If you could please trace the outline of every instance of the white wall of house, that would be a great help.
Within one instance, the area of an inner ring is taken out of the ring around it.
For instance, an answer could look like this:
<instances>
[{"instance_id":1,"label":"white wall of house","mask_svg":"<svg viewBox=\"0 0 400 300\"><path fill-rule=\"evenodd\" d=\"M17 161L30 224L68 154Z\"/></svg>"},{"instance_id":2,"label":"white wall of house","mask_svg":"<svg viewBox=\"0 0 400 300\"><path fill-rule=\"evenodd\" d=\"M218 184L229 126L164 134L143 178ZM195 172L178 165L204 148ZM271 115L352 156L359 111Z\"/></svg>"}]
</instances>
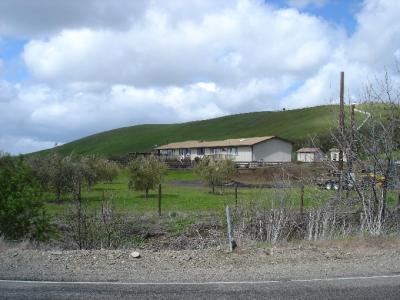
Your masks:
<instances>
[{"instance_id":1,"label":"white wall of house","mask_svg":"<svg viewBox=\"0 0 400 300\"><path fill-rule=\"evenodd\" d=\"M252 150L250 146L240 146L238 147L222 147L208 148L204 148L201 150L196 149L198 148L191 149L191 154L190 156L193 161L197 157L210 156L214 155L217 157L225 158L229 158L235 161L252 161Z\"/></svg>"},{"instance_id":2,"label":"white wall of house","mask_svg":"<svg viewBox=\"0 0 400 300\"><path fill-rule=\"evenodd\" d=\"M315 161L322 161L326 160L327 157L326 157L325 153L321 152L317 152L315 157Z\"/></svg>"},{"instance_id":3,"label":"white wall of house","mask_svg":"<svg viewBox=\"0 0 400 300\"><path fill-rule=\"evenodd\" d=\"M306 162L320 162L324 160L325 158L324 154L321 152L297 152L297 161Z\"/></svg>"},{"instance_id":4,"label":"white wall of house","mask_svg":"<svg viewBox=\"0 0 400 300\"><path fill-rule=\"evenodd\" d=\"M214 155L221 158L230 158L238 162L250 162L254 161L275 162L291 162L292 144L278 139L272 139L257 144L253 146L222 147L208 148L194 148L182 149L160 150L160 153L172 157L189 157L193 161L196 157L200 157Z\"/></svg>"},{"instance_id":5,"label":"white wall of house","mask_svg":"<svg viewBox=\"0 0 400 300\"><path fill-rule=\"evenodd\" d=\"M306 162L314 162L315 160L315 154L313 151L312 153L308 152L298 152L297 155L297 161Z\"/></svg>"},{"instance_id":6,"label":"white wall of house","mask_svg":"<svg viewBox=\"0 0 400 300\"><path fill-rule=\"evenodd\" d=\"M264 141L253 146L253 161L276 162L290 162L291 160L292 149L293 147L291 143L278 139L274 138L269 140Z\"/></svg>"},{"instance_id":7,"label":"white wall of house","mask_svg":"<svg viewBox=\"0 0 400 300\"><path fill-rule=\"evenodd\" d=\"M220 147L208 148L186 148L178 149L160 150L161 155L166 155L170 157L174 157L178 158L185 157L190 157L191 160L193 160L197 157L210 156L216 155L214 156L219 157L230 158L238 162L241 159L251 160L251 147Z\"/></svg>"},{"instance_id":8,"label":"white wall of house","mask_svg":"<svg viewBox=\"0 0 400 300\"><path fill-rule=\"evenodd\" d=\"M241 146L239 147L238 148L238 155L234 157L235 162L236 161L243 162L251 162L252 160L252 147L250 146Z\"/></svg>"},{"instance_id":9,"label":"white wall of house","mask_svg":"<svg viewBox=\"0 0 400 300\"><path fill-rule=\"evenodd\" d=\"M331 149L330 154L331 161L339 161L339 150L332 150ZM347 158L344 152L343 155L343 161L346 162L347 160Z\"/></svg>"}]
</instances>

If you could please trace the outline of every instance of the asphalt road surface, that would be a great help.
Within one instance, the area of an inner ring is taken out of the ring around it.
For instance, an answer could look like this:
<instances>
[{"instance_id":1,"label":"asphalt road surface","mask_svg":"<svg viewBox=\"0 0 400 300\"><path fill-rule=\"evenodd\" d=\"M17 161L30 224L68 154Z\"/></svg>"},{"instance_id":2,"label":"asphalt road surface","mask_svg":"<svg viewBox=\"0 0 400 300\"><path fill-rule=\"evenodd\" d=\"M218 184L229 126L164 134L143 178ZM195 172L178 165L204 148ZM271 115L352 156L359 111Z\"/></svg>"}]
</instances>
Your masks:
<instances>
[{"instance_id":1,"label":"asphalt road surface","mask_svg":"<svg viewBox=\"0 0 400 300\"><path fill-rule=\"evenodd\" d=\"M0 280L0 299L7 299L130 299L325 299L400 299L400 274L363 277L332 278L304 280L264 281L250 282L214 282L192 283L133 283L111 282L53 282Z\"/></svg>"}]
</instances>

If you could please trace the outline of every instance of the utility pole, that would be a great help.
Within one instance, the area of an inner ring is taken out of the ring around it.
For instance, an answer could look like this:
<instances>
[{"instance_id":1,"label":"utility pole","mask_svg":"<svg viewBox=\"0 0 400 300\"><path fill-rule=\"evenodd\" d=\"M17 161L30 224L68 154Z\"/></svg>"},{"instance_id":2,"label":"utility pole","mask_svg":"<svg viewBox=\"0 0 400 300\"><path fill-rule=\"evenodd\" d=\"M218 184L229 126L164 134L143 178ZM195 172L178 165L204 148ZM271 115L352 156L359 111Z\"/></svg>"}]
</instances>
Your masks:
<instances>
[{"instance_id":1,"label":"utility pole","mask_svg":"<svg viewBox=\"0 0 400 300\"><path fill-rule=\"evenodd\" d=\"M339 136L340 134L339 143L339 164L338 168L339 172L339 186L338 188L339 196L340 202L342 198L343 180L343 166L344 168L343 161L343 150L345 142L345 137L344 110L344 72L341 72L340 81L340 94L339 115Z\"/></svg>"},{"instance_id":2,"label":"utility pole","mask_svg":"<svg viewBox=\"0 0 400 300\"><path fill-rule=\"evenodd\" d=\"M343 168L343 152L344 136L345 132L344 115L344 72L341 72L340 83L340 95L339 116L339 124L340 138L339 143L340 141L339 150L339 168L340 174L342 174Z\"/></svg>"},{"instance_id":3,"label":"utility pole","mask_svg":"<svg viewBox=\"0 0 400 300\"><path fill-rule=\"evenodd\" d=\"M353 156L354 147L355 137L355 104L352 104L351 107L351 132L350 143L350 147L349 151L350 157L346 158L348 159L349 170L350 174L352 172Z\"/></svg>"},{"instance_id":4,"label":"utility pole","mask_svg":"<svg viewBox=\"0 0 400 300\"><path fill-rule=\"evenodd\" d=\"M346 179L351 186L355 185L354 184L355 177L353 171L353 163L355 147L355 104L351 104L350 123L350 139L348 147L349 148L347 152L347 162L348 172L347 176L348 176ZM348 189L347 188L346 195L346 199L348 199L350 193Z\"/></svg>"}]
</instances>

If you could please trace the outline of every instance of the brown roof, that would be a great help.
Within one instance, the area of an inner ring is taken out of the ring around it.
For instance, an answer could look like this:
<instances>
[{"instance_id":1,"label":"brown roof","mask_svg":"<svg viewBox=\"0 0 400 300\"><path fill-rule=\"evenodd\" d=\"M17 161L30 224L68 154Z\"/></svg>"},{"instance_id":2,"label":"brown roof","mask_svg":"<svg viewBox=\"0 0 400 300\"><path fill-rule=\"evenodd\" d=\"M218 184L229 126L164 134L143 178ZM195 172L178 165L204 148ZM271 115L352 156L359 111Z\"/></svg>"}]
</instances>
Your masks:
<instances>
[{"instance_id":1,"label":"brown roof","mask_svg":"<svg viewBox=\"0 0 400 300\"><path fill-rule=\"evenodd\" d=\"M297 151L297 152L310 153L318 152L322 152L320 148L302 148L298 150Z\"/></svg>"},{"instance_id":2,"label":"brown roof","mask_svg":"<svg viewBox=\"0 0 400 300\"><path fill-rule=\"evenodd\" d=\"M270 139L279 138L275 136L265 136L263 137L256 137L244 138L230 139L214 141L200 141L192 140L180 142L171 143L154 148L157 150L170 149L193 148L201 148L218 147L241 146L251 146Z\"/></svg>"}]
</instances>

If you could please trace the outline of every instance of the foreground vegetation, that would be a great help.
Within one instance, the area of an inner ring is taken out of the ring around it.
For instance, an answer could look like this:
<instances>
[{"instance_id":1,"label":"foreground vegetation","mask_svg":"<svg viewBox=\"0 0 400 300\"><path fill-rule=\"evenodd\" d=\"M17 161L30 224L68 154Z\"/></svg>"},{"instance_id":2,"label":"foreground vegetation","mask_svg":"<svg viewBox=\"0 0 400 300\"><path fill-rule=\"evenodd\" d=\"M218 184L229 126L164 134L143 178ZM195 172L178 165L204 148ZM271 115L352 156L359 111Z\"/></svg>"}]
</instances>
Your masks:
<instances>
[{"instance_id":1,"label":"foreground vegetation","mask_svg":"<svg viewBox=\"0 0 400 300\"><path fill-rule=\"evenodd\" d=\"M181 249L198 245L200 239L202 247L216 245L224 240L226 229L224 210L226 205L231 206L234 235L238 242L250 240L272 243L290 239L316 239L353 234L361 231L360 214L362 215L362 205L331 206L337 197L337 191L320 189L316 185L292 182L286 187L279 187L279 181L275 188L239 188L236 195L234 186L230 188L217 186L213 193L210 186L203 185L199 173L192 170L171 170L162 178L162 215L158 216L158 196L156 190L151 190L146 198L145 191L141 190L136 191L129 188L130 174L127 168L120 169L117 176L111 180L106 178L94 180L95 173L90 172L87 159L68 158L61 166L74 160L74 164L66 169L75 183L62 188L61 196L51 185L40 185L33 172L24 164L22 159L13 159L5 156L4 161L13 161L23 168L15 174L23 175L17 178L32 178L37 192L35 198L30 198L31 194L19 194L26 202L25 208L33 211L35 215L21 214L28 217L30 231L11 236L2 228L2 234L13 239L25 238L44 241L49 239L59 247L87 249L96 248L114 248L138 246L153 247L161 242L152 236L162 237L165 241L162 247ZM385 226L393 231L397 223L393 208L398 195L390 190L387 222ZM88 177L78 176L69 169L80 161L85 166ZM349 191L348 199L356 199L356 191ZM7 224L11 226L17 224L8 218ZM6 174L2 183L7 182L10 175ZM0 210L5 213L5 205ZM90 165L96 160L92 157ZM101 166L105 161L99 160Z\"/></svg>"},{"instance_id":2,"label":"foreground vegetation","mask_svg":"<svg viewBox=\"0 0 400 300\"><path fill-rule=\"evenodd\" d=\"M40 186L32 171L24 162L22 158L14 159L9 156L4 156L0 152L0 234L9 239L18 239L22 237L42 241L47 240L51 231L51 227L50 220L47 215L42 198Z\"/></svg>"}]
</instances>

